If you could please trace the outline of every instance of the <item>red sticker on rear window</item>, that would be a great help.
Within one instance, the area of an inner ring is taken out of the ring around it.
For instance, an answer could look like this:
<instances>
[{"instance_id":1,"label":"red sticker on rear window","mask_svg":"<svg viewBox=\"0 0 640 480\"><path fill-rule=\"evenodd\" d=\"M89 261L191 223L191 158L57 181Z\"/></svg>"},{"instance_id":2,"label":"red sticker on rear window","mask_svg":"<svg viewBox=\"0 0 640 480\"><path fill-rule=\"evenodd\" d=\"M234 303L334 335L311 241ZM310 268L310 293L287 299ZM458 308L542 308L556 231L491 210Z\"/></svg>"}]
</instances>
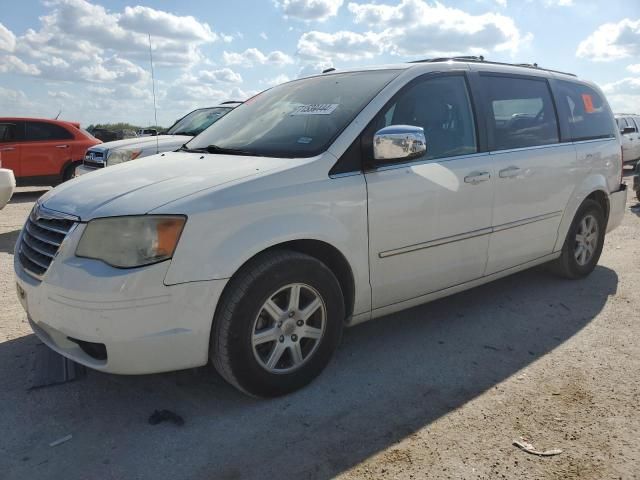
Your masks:
<instances>
[{"instance_id":1,"label":"red sticker on rear window","mask_svg":"<svg viewBox=\"0 0 640 480\"><path fill-rule=\"evenodd\" d=\"M591 95L587 94L582 94L583 103L584 103L585 110L587 113L591 113L595 112L595 109L593 105L593 100Z\"/></svg>"}]
</instances>

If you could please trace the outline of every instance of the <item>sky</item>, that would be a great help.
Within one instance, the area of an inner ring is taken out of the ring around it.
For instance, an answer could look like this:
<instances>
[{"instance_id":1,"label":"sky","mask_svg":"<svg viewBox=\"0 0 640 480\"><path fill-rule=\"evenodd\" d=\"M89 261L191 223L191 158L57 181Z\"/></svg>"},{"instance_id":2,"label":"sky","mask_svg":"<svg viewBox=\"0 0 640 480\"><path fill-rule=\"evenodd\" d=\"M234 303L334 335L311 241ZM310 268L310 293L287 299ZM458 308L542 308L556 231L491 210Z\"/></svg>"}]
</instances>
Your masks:
<instances>
[{"instance_id":1,"label":"sky","mask_svg":"<svg viewBox=\"0 0 640 480\"><path fill-rule=\"evenodd\" d=\"M125 121L142 126L155 124L149 56L149 34L153 53L158 124L166 126L195 108L212 106L226 100L243 100L273 85L333 67L337 69L454 55L483 55L490 60L517 63L538 63L541 67L562 70L596 82L603 89L614 111L640 113L640 0L354 0L173 0L153 1L131 0L22 0L0 10L0 116L33 116L53 118L61 111L60 118L88 124Z\"/></svg>"}]
</instances>

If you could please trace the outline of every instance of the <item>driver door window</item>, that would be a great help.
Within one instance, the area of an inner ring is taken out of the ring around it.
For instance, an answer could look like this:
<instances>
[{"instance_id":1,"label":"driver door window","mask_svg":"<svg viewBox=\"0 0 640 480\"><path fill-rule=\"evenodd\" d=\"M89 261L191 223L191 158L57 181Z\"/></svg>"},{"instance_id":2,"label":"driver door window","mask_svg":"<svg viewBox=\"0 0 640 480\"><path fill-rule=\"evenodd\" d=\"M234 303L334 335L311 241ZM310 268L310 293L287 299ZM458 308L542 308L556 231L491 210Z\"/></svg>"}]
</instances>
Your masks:
<instances>
[{"instance_id":1,"label":"driver door window","mask_svg":"<svg viewBox=\"0 0 640 480\"><path fill-rule=\"evenodd\" d=\"M423 128L426 137L427 151L423 158L427 160L471 154L477 152L475 129L470 101L465 80L462 76L445 76L421 81L402 92L398 98L383 111L376 129L394 125L409 125Z\"/></svg>"}]
</instances>

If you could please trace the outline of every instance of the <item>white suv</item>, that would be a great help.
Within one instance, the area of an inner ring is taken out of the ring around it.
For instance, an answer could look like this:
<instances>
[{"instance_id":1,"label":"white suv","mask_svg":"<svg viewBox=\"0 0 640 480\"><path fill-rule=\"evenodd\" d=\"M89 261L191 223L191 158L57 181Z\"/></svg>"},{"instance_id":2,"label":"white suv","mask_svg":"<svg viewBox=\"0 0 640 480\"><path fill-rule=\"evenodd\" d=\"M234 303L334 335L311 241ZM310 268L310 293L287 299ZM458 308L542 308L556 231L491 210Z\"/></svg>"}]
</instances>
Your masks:
<instances>
[{"instance_id":1,"label":"white suv","mask_svg":"<svg viewBox=\"0 0 640 480\"><path fill-rule=\"evenodd\" d=\"M598 87L571 76L534 67L513 66L468 59L424 62L338 72L292 81L262 92L224 117L180 150L124 164L67 182L43 196L34 208L17 242L15 261L18 294L37 335L53 349L78 362L101 371L128 374L160 372L204 365L210 360L228 382L253 396L275 396L303 387L322 371L339 343L344 327L443 297L546 262L566 278L581 278L592 272L599 258L606 233L621 223L627 192L622 180L620 135L609 107Z\"/></svg>"}]
</instances>

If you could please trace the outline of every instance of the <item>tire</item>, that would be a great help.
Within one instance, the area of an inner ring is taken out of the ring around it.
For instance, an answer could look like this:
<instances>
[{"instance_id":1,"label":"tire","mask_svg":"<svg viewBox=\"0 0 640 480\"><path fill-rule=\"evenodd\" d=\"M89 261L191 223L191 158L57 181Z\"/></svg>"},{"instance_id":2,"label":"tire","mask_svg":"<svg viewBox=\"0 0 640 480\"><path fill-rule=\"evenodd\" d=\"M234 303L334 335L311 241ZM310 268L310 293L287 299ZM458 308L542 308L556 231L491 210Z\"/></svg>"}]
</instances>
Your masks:
<instances>
[{"instance_id":1,"label":"tire","mask_svg":"<svg viewBox=\"0 0 640 480\"><path fill-rule=\"evenodd\" d=\"M64 169L60 183L63 183L74 178L75 170L76 168L79 164L79 162L73 162L70 164Z\"/></svg>"},{"instance_id":2,"label":"tire","mask_svg":"<svg viewBox=\"0 0 640 480\"><path fill-rule=\"evenodd\" d=\"M344 298L339 283L335 276L323 263L312 257L298 252L286 250L274 250L260 255L241 268L229 282L216 310L210 341L210 358L217 371L231 384L243 392L255 397L274 397L289 393L305 386L321 373L331 358L341 339L345 316ZM288 305L295 289L299 289L298 308L293 316ZM305 308L313 304L315 311L308 319L302 320L306 313ZM280 354L279 361L273 361Z\"/></svg>"},{"instance_id":3,"label":"tire","mask_svg":"<svg viewBox=\"0 0 640 480\"><path fill-rule=\"evenodd\" d=\"M594 200L586 199L578 210L570 227L562 249L561 256L553 263L552 268L556 274L569 279L577 279L586 277L595 269L603 248L606 228L605 216L601 205ZM585 249L585 243L580 241L577 236L585 237L581 233L585 230L585 225L595 224L596 232L589 235L595 243L591 244L591 249Z\"/></svg>"}]
</instances>

